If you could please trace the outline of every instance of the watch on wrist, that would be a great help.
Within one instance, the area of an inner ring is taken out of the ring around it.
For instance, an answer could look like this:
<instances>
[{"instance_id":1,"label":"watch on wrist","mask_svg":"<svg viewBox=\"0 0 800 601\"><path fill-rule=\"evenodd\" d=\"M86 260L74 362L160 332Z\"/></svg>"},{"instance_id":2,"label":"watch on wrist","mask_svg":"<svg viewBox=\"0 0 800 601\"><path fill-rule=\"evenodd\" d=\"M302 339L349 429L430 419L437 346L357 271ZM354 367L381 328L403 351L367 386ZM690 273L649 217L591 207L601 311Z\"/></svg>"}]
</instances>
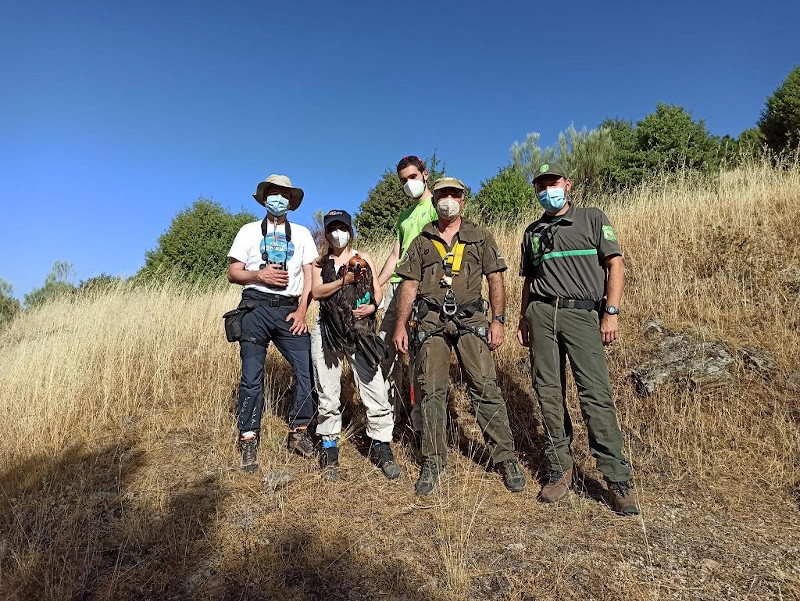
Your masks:
<instances>
[{"instance_id":1,"label":"watch on wrist","mask_svg":"<svg viewBox=\"0 0 800 601\"><path fill-rule=\"evenodd\" d=\"M609 314L610 315L618 315L620 314L620 310L618 307L614 306L606 306L605 309L605 313Z\"/></svg>"},{"instance_id":2,"label":"watch on wrist","mask_svg":"<svg viewBox=\"0 0 800 601\"><path fill-rule=\"evenodd\" d=\"M505 315L501 314L499 315L494 315L493 318L495 320L502 324L505 324L506 320L506 319Z\"/></svg>"}]
</instances>

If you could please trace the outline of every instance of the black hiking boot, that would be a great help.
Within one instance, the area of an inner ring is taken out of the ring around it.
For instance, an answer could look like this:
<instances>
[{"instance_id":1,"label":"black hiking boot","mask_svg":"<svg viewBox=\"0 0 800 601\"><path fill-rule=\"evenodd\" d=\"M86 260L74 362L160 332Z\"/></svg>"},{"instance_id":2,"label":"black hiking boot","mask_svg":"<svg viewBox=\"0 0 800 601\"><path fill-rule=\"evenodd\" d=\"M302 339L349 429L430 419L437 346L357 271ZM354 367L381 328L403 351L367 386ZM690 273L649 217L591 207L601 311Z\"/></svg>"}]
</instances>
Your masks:
<instances>
[{"instance_id":1,"label":"black hiking boot","mask_svg":"<svg viewBox=\"0 0 800 601\"><path fill-rule=\"evenodd\" d=\"M259 467L257 456L258 443L259 443L258 435L246 438L239 438L238 443L238 449L241 454L241 469L247 473L251 473L257 470Z\"/></svg>"},{"instance_id":2,"label":"black hiking boot","mask_svg":"<svg viewBox=\"0 0 800 601\"><path fill-rule=\"evenodd\" d=\"M322 479L326 481L333 481L338 480L339 476L338 470L339 464L339 450L337 445L332 447L323 447L319 453L320 466L322 470Z\"/></svg>"},{"instance_id":3,"label":"black hiking boot","mask_svg":"<svg viewBox=\"0 0 800 601\"><path fill-rule=\"evenodd\" d=\"M526 488L526 478L520 467L519 462L515 459L508 459L508 460L501 462L498 467L503 475L504 483L507 489L512 492L520 492Z\"/></svg>"},{"instance_id":4,"label":"black hiking boot","mask_svg":"<svg viewBox=\"0 0 800 601\"><path fill-rule=\"evenodd\" d=\"M415 485L415 490L418 495L427 496L432 493L438 480L440 474L444 473L445 467L439 465L437 461L427 457L424 462L418 479Z\"/></svg>"},{"instance_id":5,"label":"black hiking boot","mask_svg":"<svg viewBox=\"0 0 800 601\"><path fill-rule=\"evenodd\" d=\"M306 458L314 457L316 454L316 450L313 441L305 429L298 429L289 432L287 439L287 447L290 452L294 452Z\"/></svg>"},{"instance_id":6,"label":"black hiking boot","mask_svg":"<svg viewBox=\"0 0 800 601\"><path fill-rule=\"evenodd\" d=\"M371 447L375 457L376 466L380 468L387 479L391 480L395 480L401 475L401 471L395 462L389 442L377 442Z\"/></svg>"}]
</instances>

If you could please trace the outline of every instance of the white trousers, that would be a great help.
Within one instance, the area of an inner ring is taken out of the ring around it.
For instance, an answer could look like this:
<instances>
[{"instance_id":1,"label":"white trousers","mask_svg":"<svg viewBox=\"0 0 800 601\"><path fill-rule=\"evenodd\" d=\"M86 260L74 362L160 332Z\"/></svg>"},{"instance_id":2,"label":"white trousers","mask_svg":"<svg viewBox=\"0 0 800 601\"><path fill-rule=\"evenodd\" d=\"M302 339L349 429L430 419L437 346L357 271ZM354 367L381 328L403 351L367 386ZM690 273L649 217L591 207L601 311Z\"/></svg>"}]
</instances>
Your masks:
<instances>
[{"instance_id":1,"label":"white trousers","mask_svg":"<svg viewBox=\"0 0 800 601\"><path fill-rule=\"evenodd\" d=\"M319 403L317 433L325 440L337 440L342 430L342 417L340 396L343 361L346 357L350 365L361 400L366 410L366 433L371 439L382 442L391 442L394 422L392 407L387 398L386 384L380 368L372 371L360 355L323 348L320 324L316 323L311 333L311 354Z\"/></svg>"}]
</instances>

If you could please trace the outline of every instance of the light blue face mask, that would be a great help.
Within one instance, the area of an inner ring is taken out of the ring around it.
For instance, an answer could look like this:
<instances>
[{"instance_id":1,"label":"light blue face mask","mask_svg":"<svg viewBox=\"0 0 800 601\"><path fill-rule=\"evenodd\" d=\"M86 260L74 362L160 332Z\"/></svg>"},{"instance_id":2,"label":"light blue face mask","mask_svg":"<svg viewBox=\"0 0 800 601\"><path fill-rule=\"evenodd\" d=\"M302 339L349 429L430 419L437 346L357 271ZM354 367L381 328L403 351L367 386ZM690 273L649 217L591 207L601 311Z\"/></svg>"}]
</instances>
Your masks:
<instances>
[{"instance_id":1,"label":"light blue face mask","mask_svg":"<svg viewBox=\"0 0 800 601\"><path fill-rule=\"evenodd\" d=\"M544 210L548 213L556 213L564 207L566 200L564 188L556 187L552 188L548 188L537 193L537 199Z\"/></svg>"},{"instance_id":2,"label":"light blue face mask","mask_svg":"<svg viewBox=\"0 0 800 601\"><path fill-rule=\"evenodd\" d=\"M269 213L276 217L282 217L288 210L289 201L281 195L277 194L273 195L266 196L266 207Z\"/></svg>"}]
</instances>

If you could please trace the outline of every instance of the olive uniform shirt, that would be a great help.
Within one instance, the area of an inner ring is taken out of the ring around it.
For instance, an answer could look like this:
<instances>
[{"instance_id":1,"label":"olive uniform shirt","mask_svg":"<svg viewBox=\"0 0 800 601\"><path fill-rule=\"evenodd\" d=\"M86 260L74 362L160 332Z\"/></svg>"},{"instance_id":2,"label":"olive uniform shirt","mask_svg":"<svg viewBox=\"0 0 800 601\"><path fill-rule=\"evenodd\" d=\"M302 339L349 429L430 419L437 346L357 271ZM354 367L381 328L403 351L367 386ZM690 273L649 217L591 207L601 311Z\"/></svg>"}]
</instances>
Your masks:
<instances>
[{"instance_id":1,"label":"olive uniform shirt","mask_svg":"<svg viewBox=\"0 0 800 601\"><path fill-rule=\"evenodd\" d=\"M465 243L460 273L453 277L452 288L457 304L469 304L481 298L482 280L485 275L506 270L507 266L494 238L489 231L462 218L459 231L453 238L450 249L439 234L438 220L426 225L410 245L404 257L397 265L396 272L401 278L419 281L419 294L424 298L440 305L444 302L444 298L447 288L441 285L441 278L445 274L442 257L430 239L437 239L449 250L453 250L458 242Z\"/></svg>"},{"instance_id":2,"label":"olive uniform shirt","mask_svg":"<svg viewBox=\"0 0 800 601\"><path fill-rule=\"evenodd\" d=\"M616 235L605 213L597 208L582 208L571 205L567 212L559 217L545 214L526 229L523 236L520 271L520 276L532 278L530 292L543 297L599 301L605 296L606 278L605 259L622 254Z\"/></svg>"}]
</instances>

